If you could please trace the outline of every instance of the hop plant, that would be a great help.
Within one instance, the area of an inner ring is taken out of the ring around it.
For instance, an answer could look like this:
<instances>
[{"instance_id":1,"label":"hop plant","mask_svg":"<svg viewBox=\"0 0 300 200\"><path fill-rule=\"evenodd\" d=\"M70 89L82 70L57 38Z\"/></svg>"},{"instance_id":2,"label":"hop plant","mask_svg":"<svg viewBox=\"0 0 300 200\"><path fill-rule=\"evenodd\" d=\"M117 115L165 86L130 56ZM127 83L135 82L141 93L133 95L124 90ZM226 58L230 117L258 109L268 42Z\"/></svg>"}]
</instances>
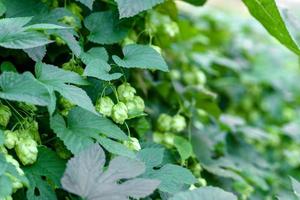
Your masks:
<instances>
[{"instance_id":1,"label":"hop plant","mask_svg":"<svg viewBox=\"0 0 300 200\"><path fill-rule=\"evenodd\" d=\"M62 96L59 100L59 104L61 108L61 112L60 112L63 116L67 116L69 112L75 105L72 103L67 99L63 97Z\"/></svg>"},{"instance_id":2,"label":"hop plant","mask_svg":"<svg viewBox=\"0 0 300 200\"><path fill-rule=\"evenodd\" d=\"M81 75L83 74L84 70L81 66L77 64L75 60L72 59L68 62L63 64L62 67L64 69L70 71L72 71Z\"/></svg>"},{"instance_id":3,"label":"hop plant","mask_svg":"<svg viewBox=\"0 0 300 200\"><path fill-rule=\"evenodd\" d=\"M137 138L133 137L129 137L129 140L128 141L124 141L124 142L123 144L127 147L132 150L137 151L141 150L141 147L139 142Z\"/></svg>"},{"instance_id":4,"label":"hop plant","mask_svg":"<svg viewBox=\"0 0 300 200\"><path fill-rule=\"evenodd\" d=\"M145 108L144 100L139 96L134 96L132 100L130 100L125 103L128 110L128 112L129 116L133 116L138 115L142 113L143 113L143 112Z\"/></svg>"},{"instance_id":5,"label":"hop plant","mask_svg":"<svg viewBox=\"0 0 300 200\"><path fill-rule=\"evenodd\" d=\"M128 117L128 110L126 106L123 102L118 102L120 103L115 104L112 109L112 116L111 116L112 118L116 123L123 124L124 122Z\"/></svg>"},{"instance_id":6,"label":"hop plant","mask_svg":"<svg viewBox=\"0 0 300 200\"><path fill-rule=\"evenodd\" d=\"M9 122L10 118L12 115L11 111L9 107L2 104L0 104L0 125L4 127L6 127Z\"/></svg>"},{"instance_id":7,"label":"hop plant","mask_svg":"<svg viewBox=\"0 0 300 200\"><path fill-rule=\"evenodd\" d=\"M5 154L5 158L7 162L12 164L13 165L14 165L17 171L20 176L24 176L24 171L21 169L19 164L18 161L14 159L11 155L7 154ZM8 173L5 174L11 179L12 183L13 192L15 192L19 189L23 187L23 184L19 179L12 175Z\"/></svg>"},{"instance_id":8,"label":"hop plant","mask_svg":"<svg viewBox=\"0 0 300 200\"><path fill-rule=\"evenodd\" d=\"M195 68L196 69L189 70L191 71L184 72L183 77L184 82L189 85L204 85L206 82L206 77L204 73L200 70Z\"/></svg>"},{"instance_id":9,"label":"hop plant","mask_svg":"<svg viewBox=\"0 0 300 200\"><path fill-rule=\"evenodd\" d=\"M4 133L5 138L4 143L5 146L9 149L10 149L14 148L16 144L18 141L18 137L16 132L8 130L5 130Z\"/></svg>"},{"instance_id":10,"label":"hop plant","mask_svg":"<svg viewBox=\"0 0 300 200\"><path fill-rule=\"evenodd\" d=\"M171 127L171 131L178 132L179 132L183 131L186 127L186 121L184 117L178 114L176 115L172 118Z\"/></svg>"},{"instance_id":11,"label":"hop plant","mask_svg":"<svg viewBox=\"0 0 300 200\"><path fill-rule=\"evenodd\" d=\"M167 132L171 130L172 117L166 114L161 114L158 119L157 126L158 130L163 132Z\"/></svg>"},{"instance_id":12,"label":"hop plant","mask_svg":"<svg viewBox=\"0 0 300 200\"><path fill-rule=\"evenodd\" d=\"M33 113L37 111L37 107L35 105L22 102L18 102L18 107L21 109L30 113Z\"/></svg>"},{"instance_id":13,"label":"hop plant","mask_svg":"<svg viewBox=\"0 0 300 200\"><path fill-rule=\"evenodd\" d=\"M36 121L31 118L26 118L23 123L23 127L25 132L24 134L27 134L31 136L36 142L40 144L41 142L40 135L38 129L39 129L37 121Z\"/></svg>"},{"instance_id":14,"label":"hop plant","mask_svg":"<svg viewBox=\"0 0 300 200\"><path fill-rule=\"evenodd\" d=\"M112 109L114 105L114 103L111 99L110 97L106 96L107 97L102 97L97 100L96 104L95 108L96 106L96 111L97 111L105 116L111 116L112 112Z\"/></svg>"},{"instance_id":15,"label":"hop plant","mask_svg":"<svg viewBox=\"0 0 300 200\"><path fill-rule=\"evenodd\" d=\"M136 91L135 88L134 88L128 83L123 83L122 85L118 86L117 90L118 96L120 101L125 102L133 99L135 95Z\"/></svg>"},{"instance_id":16,"label":"hop plant","mask_svg":"<svg viewBox=\"0 0 300 200\"><path fill-rule=\"evenodd\" d=\"M22 135L19 139L19 140L15 148L16 153L23 165L27 165L32 164L36 161L38 153L37 145L36 141L31 138L30 136L26 135Z\"/></svg>"}]
</instances>

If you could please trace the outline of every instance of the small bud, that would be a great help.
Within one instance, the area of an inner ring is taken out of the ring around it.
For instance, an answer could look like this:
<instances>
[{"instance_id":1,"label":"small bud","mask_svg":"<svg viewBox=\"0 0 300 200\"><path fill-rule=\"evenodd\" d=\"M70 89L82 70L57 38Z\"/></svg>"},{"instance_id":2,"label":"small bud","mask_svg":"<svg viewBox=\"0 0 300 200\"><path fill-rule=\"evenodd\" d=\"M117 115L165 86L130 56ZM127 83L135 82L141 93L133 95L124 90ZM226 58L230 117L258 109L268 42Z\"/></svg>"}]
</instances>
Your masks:
<instances>
[{"instance_id":1,"label":"small bud","mask_svg":"<svg viewBox=\"0 0 300 200\"><path fill-rule=\"evenodd\" d=\"M97 111L105 116L111 116L112 112L112 109L114 105L114 103L111 99L111 98L107 96L105 97L99 98L96 103L96 107L95 105L96 111Z\"/></svg>"},{"instance_id":2,"label":"small bud","mask_svg":"<svg viewBox=\"0 0 300 200\"><path fill-rule=\"evenodd\" d=\"M11 111L9 107L2 104L0 104L0 126L6 127L9 122L10 118L12 115Z\"/></svg>"},{"instance_id":3,"label":"small bud","mask_svg":"<svg viewBox=\"0 0 300 200\"><path fill-rule=\"evenodd\" d=\"M64 116L67 116L70 110L74 107L76 106L67 99L63 97L62 96L59 100L60 113Z\"/></svg>"},{"instance_id":4,"label":"small bud","mask_svg":"<svg viewBox=\"0 0 300 200\"><path fill-rule=\"evenodd\" d=\"M166 114L161 114L158 119L157 126L158 130L163 131L161 132L166 132L171 130L172 117Z\"/></svg>"},{"instance_id":5,"label":"small bud","mask_svg":"<svg viewBox=\"0 0 300 200\"><path fill-rule=\"evenodd\" d=\"M141 147L137 138L133 137L129 137L129 140L128 141L124 141L124 142L123 144L127 147L132 150L137 151L141 150Z\"/></svg>"},{"instance_id":6,"label":"small bud","mask_svg":"<svg viewBox=\"0 0 300 200\"><path fill-rule=\"evenodd\" d=\"M183 131L186 127L186 121L184 117L180 115L175 115L172 120L171 125L171 130L175 132L179 132Z\"/></svg>"},{"instance_id":7,"label":"small bud","mask_svg":"<svg viewBox=\"0 0 300 200\"><path fill-rule=\"evenodd\" d=\"M5 130L4 133L5 138L4 143L5 146L9 149L10 149L14 148L18 140L18 136L17 136L16 132L14 132L9 130Z\"/></svg>"},{"instance_id":8,"label":"small bud","mask_svg":"<svg viewBox=\"0 0 300 200\"><path fill-rule=\"evenodd\" d=\"M112 109L112 116L111 116L112 118L116 123L123 124L124 122L128 117L128 110L125 104L121 102L120 102L116 104L115 104Z\"/></svg>"},{"instance_id":9,"label":"small bud","mask_svg":"<svg viewBox=\"0 0 300 200\"><path fill-rule=\"evenodd\" d=\"M120 101L126 102L127 101L132 100L135 95L136 92L135 88L131 87L132 86L128 83L123 83L122 85L118 86L117 90L118 96Z\"/></svg>"},{"instance_id":10,"label":"small bud","mask_svg":"<svg viewBox=\"0 0 300 200\"><path fill-rule=\"evenodd\" d=\"M25 136L21 136L15 148L16 153L23 165L27 165L32 164L36 161L38 153L37 144L31 137Z\"/></svg>"}]
</instances>

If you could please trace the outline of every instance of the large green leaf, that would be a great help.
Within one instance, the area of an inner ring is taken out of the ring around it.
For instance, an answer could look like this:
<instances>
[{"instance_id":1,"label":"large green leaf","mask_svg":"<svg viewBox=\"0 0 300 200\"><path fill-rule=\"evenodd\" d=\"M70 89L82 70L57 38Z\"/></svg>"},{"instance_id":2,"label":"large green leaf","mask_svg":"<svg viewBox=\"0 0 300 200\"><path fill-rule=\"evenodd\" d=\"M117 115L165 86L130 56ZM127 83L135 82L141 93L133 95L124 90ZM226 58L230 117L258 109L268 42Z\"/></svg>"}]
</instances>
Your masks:
<instances>
[{"instance_id":1,"label":"large green leaf","mask_svg":"<svg viewBox=\"0 0 300 200\"><path fill-rule=\"evenodd\" d=\"M118 79L123 75L120 73L114 73L110 74L109 71L110 73L111 68L109 64L103 60L99 59L95 59L91 61L90 61L86 67L84 71L84 75L96 78L107 81Z\"/></svg>"},{"instance_id":2,"label":"large green leaf","mask_svg":"<svg viewBox=\"0 0 300 200\"><path fill-rule=\"evenodd\" d=\"M170 198L170 200L237 200L237 197L233 194L225 191L220 188L207 186L209 187L202 187L198 189L193 190L179 193L174 196L175 197Z\"/></svg>"},{"instance_id":3,"label":"large green leaf","mask_svg":"<svg viewBox=\"0 0 300 200\"><path fill-rule=\"evenodd\" d=\"M107 118L98 116L90 112L80 108L76 107L70 111L68 116L67 123L63 118L63 117L58 114L54 115L51 119L50 122L51 127L57 135L65 144L70 151L75 154L78 153L93 143L93 138L99 139L99 134L103 134L108 137L120 140L127 140L127 136L114 124Z\"/></svg>"},{"instance_id":4,"label":"large green leaf","mask_svg":"<svg viewBox=\"0 0 300 200\"><path fill-rule=\"evenodd\" d=\"M108 54L104 47L94 47L88 50L88 51L81 54L80 57L81 59L84 64L89 65L87 64L93 60L98 59L99 59L103 60L107 62L109 58Z\"/></svg>"},{"instance_id":5,"label":"large green leaf","mask_svg":"<svg viewBox=\"0 0 300 200\"><path fill-rule=\"evenodd\" d=\"M93 13L90 15L84 20L84 24L86 27L90 32L88 39L92 42L93 42L101 44L111 44L116 43L124 39L127 34L128 30L121 22L118 18L117 14L110 11L106 11L104 12L97 12Z\"/></svg>"},{"instance_id":6,"label":"large green leaf","mask_svg":"<svg viewBox=\"0 0 300 200\"><path fill-rule=\"evenodd\" d=\"M115 63L122 67L129 68L134 68L151 69L155 69L164 71L168 71L168 67L166 63L162 57L156 50L151 47L147 45L130 44L130 45L125 46L123 49L124 58L122 59L117 56L113 56L113 61L114 59Z\"/></svg>"},{"instance_id":7,"label":"large green leaf","mask_svg":"<svg viewBox=\"0 0 300 200\"><path fill-rule=\"evenodd\" d=\"M250 13L263 25L270 34L276 38L284 45L292 51L297 54L300 55L300 51L299 46L296 42L293 37L290 33L286 25L276 4L276 0L243 0L243 1L248 8Z\"/></svg>"},{"instance_id":8,"label":"large green leaf","mask_svg":"<svg viewBox=\"0 0 300 200\"><path fill-rule=\"evenodd\" d=\"M68 162L66 171L61 181L64 189L70 192L78 195L87 200L123 200L131 198L138 199L143 198L151 194L156 189L159 184L159 180L154 180L138 178L135 178L144 172L145 168L144 164L140 161L121 156L113 158L108 167L104 172L105 154L99 145L95 144L89 148L77 155Z\"/></svg>"},{"instance_id":9,"label":"large green leaf","mask_svg":"<svg viewBox=\"0 0 300 200\"><path fill-rule=\"evenodd\" d=\"M58 157L56 153L50 150L45 147L40 147L37 161L31 166L24 168L24 171L29 180L30 185L27 191L27 199L56 199L55 193L48 181L44 180L43 177L47 177L47 180L49 180L53 183L58 187L60 187L60 180L64 172L65 168L65 161ZM36 195L37 190L39 195Z\"/></svg>"},{"instance_id":10,"label":"large green leaf","mask_svg":"<svg viewBox=\"0 0 300 200\"><path fill-rule=\"evenodd\" d=\"M92 103L85 91L80 88L69 84L86 85L89 83L79 75L74 72L69 71L61 69L55 66L42 63L38 63L35 68L36 78L47 87L49 91L49 94L53 96L55 90L61 94L61 95L73 103L83 108L92 112L96 113L96 112ZM51 103L55 105L55 101Z\"/></svg>"},{"instance_id":11,"label":"large green leaf","mask_svg":"<svg viewBox=\"0 0 300 200\"><path fill-rule=\"evenodd\" d=\"M164 151L160 148L145 148L138 152L137 157L141 160L146 164L146 171L142 177L157 179L161 181L159 188L160 191L169 193L173 194L181 191L184 186L192 184L196 182L196 180L192 173L189 170L177 165L167 164L158 169L157 168L162 164Z\"/></svg>"},{"instance_id":12,"label":"large green leaf","mask_svg":"<svg viewBox=\"0 0 300 200\"><path fill-rule=\"evenodd\" d=\"M1 89L0 94L0 98L1 98L14 101L19 101L37 105L46 106L50 103L50 96L46 88L34 78L32 74L28 72L22 74L18 74L13 72L5 72L1 74L0 79L0 87Z\"/></svg>"},{"instance_id":13,"label":"large green leaf","mask_svg":"<svg viewBox=\"0 0 300 200\"><path fill-rule=\"evenodd\" d=\"M119 14L120 14L120 18L129 17L131 17L143 11L150 9L154 6L163 2L165 1L163 0L114 0L117 2L118 6Z\"/></svg>"}]
</instances>

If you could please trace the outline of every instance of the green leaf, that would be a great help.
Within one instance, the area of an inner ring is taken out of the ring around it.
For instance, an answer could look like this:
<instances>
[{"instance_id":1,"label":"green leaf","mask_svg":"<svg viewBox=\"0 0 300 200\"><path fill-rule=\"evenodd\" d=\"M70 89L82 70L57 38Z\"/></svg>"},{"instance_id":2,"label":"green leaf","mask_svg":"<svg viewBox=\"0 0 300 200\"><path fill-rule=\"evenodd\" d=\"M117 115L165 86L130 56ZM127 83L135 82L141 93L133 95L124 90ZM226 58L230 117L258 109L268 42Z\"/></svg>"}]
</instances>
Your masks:
<instances>
[{"instance_id":1,"label":"green leaf","mask_svg":"<svg viewBox=\"0 0 300 200\"><path fill-rule=\"evenodd\" d=\"M6 99L8 100L24 102L36 105L45 106L47 106L50 102L50 97L46 88L35 79L32 74L28 72L21 74L19 74L11 72L5 72L0 75L0 98Z\"/></svg>"},{"instance_id":2,"label":"green leaf","mask_svg":"<svg viewBox=\"0 0 300 200\"><path fill-rule=\"evenodd\" d=\"M225 191L221 189L222 188L207 186L209 187L201 187L201 188L189 191L181 192L175 195L174 197L170 198L170 200L226 200L237 200L237 197L233 194Z\"/></svg>"},{"instance_id":3,"label":"green leaf","mask_svg":"<svg viewBox=\"0 0 300 200\"><path fill-rule=\"evenodd\" d=\"M166 164L168 165L165 165L154 173L146 177L150 178L157 179L161 181L161 183L159 186L159 190L165 192L173 194L174 193L179 192L183 184L190 185L195 183L196 179L193 175L189 170L177 165L170 164Z\"/></svg>"},{"instance_id":4,"label":"green leaf","mask_svg":"<svg viewBox=\"0 0 300 200\"><path fill-rule=\"evenodd\" d=\"M55 91L59 92L61 95L73 103L89 111L96 113L96 112L92 103L85 91L80 88L73 85L68 84L86 85L89 83L79 75L77 73L61 69L55 66L42 63L38 63L35 67L35 71L37 79L46 86L49 90L49 94L53 96ZM51 103L55 106L55 101Z\"/></svg>"},{"instance_id":5,"label":"green leaf","mask_svg":"<svg viewBox=\"0 0 300 200\"><path fill-rule=\"evenodd\" d=\"M32 19L29 17L21 17L19 18L8 18L0 19L0 46L7 48L18 49L22 49L33 48L39 46L45 45L51 42L46 35L39 32L33 31L26 31L26 29L24 26Z\"/></svg>"},{"instance_id":6,"label":"green leaf","mask_svg":"<svg viewBox=\"0 0 300 200\"><path fill-rule=\"evenodd\" d=\"M134 152L130 150L124 145L113 140L104 137L98 136L100 137L95 137L98 142L109 152L113 154L120 155L120 156L124 156L132 158L135 158L135 156Z\"/></svg>"},{"instance_id":7,"label":"green leaf","mask_svg":"<svg viewBox=\"0 0 300 200\"><path fill-rule=\"evenodd\" d=\"M130 196L135 199L139 199L148 196L156 189L159 184L159 180L153 180L138 178L134 178L136 177L144 172L145 168L144 164L140 161L121 156L113 158L110 162L107 170L103 171L105 162L105 156L104 152L99 145L95 144L89 148L77 155L68 162L66 171L61 181L64 189L70 192L78 195L85 199L90 200L94 199L101 200L121 200L129 199Z\"/></svg>"},{"instance_id":8,"label":"green leaf","mask_svg":"<svg viewBox=\"0 0 300 200\"><path fill-rule=\"evenodd\" d=\"M276 4L276 0L243 0L243 1L248 8L249 12L264 26L269 33L277 39L284 45L292 51L297 54L300 55L300 51L299 46L296 42L293 37L290 33L284 21Z\"/></svg>"},{"instance_id":9,"label":"green leaf","mask_svg":"<svg viewBox=\"0 0 300 200\"><path fill-rule=\"evenodd\" d=\"M77 1L88 7L91 11L93 7L94 0L75 0Z\"/></svg>"},{"instance_id":10,"label":"green leaf","mask_svg":"<svg viewBox=\"0 0 300 200\"><path fill-rule=\"evenodd\" d=\"M33 60L37 62L39 61L43 61L42 60L46 54L46 46L41 46L37 47L28 49L24 49L24 53L25 51L29 57Z\"/></svg>"},{"instance_id":11,"label":"green leaf","mask_svg":"<svg viewBox=\"0 0 300 200\"><path fill-rule=\"evenodd\" d=\"M126 37L128 30L120 21L118 18L117 14L110 11L107 11L103 12L97 12L93 13L87 17L84 21L84 24L86 27L90 32L89 36L88 37L89 41L94 42L100 44L111 44L116 43L120 41Z\"/></svg>"},{"instance_id":12,"label":"green leaf","mask_svg":"<svg viewBox=\"0 0 300 200\"><path fill-rule=\"evenodd\" d=\"M49 183L49 180L57 186L60 187L60 180L64 172L65 168L65 161L58 157L58 155L54 152L45 147L40 147L38 150L39 152L37 160L32 166L26 167L24 169L25 175L28 177L30 185L27 192L27 199L56 199L55 191L54 191ZM46 181L41 177L47 177L48 181ZM37 190L39 191L39 195L35 195Z\"/></svg>"},{"instance_id":13,"label":"green leaf","mask_svg":"<svg viewBox=\"0 0 300 200\"><path fill-rule=\"evenodd\" d=\"M110 65L106 62L100 59L95 59L91 61L90 61L86 67L83 75L92 77L97 78L101 80L109 81L118 79L123 75L120 73L114 73L110 74L109 72L111 69Z\"/></svg>"},{"instance_id":14,"label":"green leaf","mask_svg":"<svg viewBox=\"0 0 300 200\"><path fill-rule=\"evenodd\" d=\"M68 118L66 123L62 116L57 114L52 117L50 121L50 125L51 127L57 135L65 144L70 151L75 154L78 153L93 143L93 138L98 139L100 133L105 135L108 137L121 140L127 140L128 138L120 129L107 118L98 116L92 113L78 107L76 107L69 112Z\"/></svg>"},{"instance_id":15,"label":"green leaf","mask_svg":"<svg viewBox=\"0 0 300 200\"><path fill-rule=\"evenodd\" d=\"M3 199L6 197L11 195L12 191L12 183L9 177L7 176L2 175L1 177L0 175L0 198L4 198Z\"/></svg>"},{"instance_id":16,"label":"green leaf","mask_svg":"<svg viewBox=\"0 0 300 200\"><path fill-rule=\"evenodd\" d=\"M96 59L100 59L103 60L107 62L109 58L108 54L104 47L95 47L90 49L86 52L81 54L80 57L84 64L88 65L89 62Z\"/></svg>"},{"instance_id":17,"label":"green leaf","mask_svg":"<svg viewBox=\"0 0 300 200\"><path fill-rule=\"evenodd\" d=\"M8 61L4 61L3 63L2 61L0 68L1 72L17 72L16 68L15 67L12 63Z\"/></svg>"},{"instance_id":18,"label":"green leaf","mask_svg":"<svg viewBox=\"0 0 300 200\"><path fill-rule=\"evenodd\" d=\"M177 165L169 164L164 165L159 169L156 167L160 166L163 160L163 154L164 152L162 148L145 148L137 153L137 157L141 160L146 164L146 172L141 176L143 177L157 179L161 181L161 183L159 186L159 190L163 192L171 193L172 194L176 193L180 191L184 185L190 185L196 182L196 178L193 175L189 170Z\"/></svg>"},{"instance_id":19,"label":"green leaf","mask_svg":"<svg viewBox=\"0 0 300 200\"><path fill-rule=\"evenodd\" d=\"M183 162L191 156L193 155L193 148L190 142L184 138L179 136L175 136L174 139L174 145L180 155L182 162Z\"/></svg>"},{"instance_id":20,"label":"green leaf","mask_svg":"<svg viewBox=\"0 0 300 200\"><path fill-rule=\"evenodd\" d=\"M156 50L151 47L147 45L130 44L130 45L125 46L123 49L124 58L122 59L117 56L113 56L113 59L115 63L122 67L129 68L153 69L165 71L168 71L168 67L166 63L162 57Z\"/></svg>"},{"instance_id":21,"label":"green leaf","mask_svg":"<svg viewBox=\"0 0 300 200\"><path fill-rule=\"evenodd\" d=\"M164 2L164 0L115 0L117 3L120 16L120 18L131 17L143 11L150 9L156 5Z\"/></svg>"}]
</instances>

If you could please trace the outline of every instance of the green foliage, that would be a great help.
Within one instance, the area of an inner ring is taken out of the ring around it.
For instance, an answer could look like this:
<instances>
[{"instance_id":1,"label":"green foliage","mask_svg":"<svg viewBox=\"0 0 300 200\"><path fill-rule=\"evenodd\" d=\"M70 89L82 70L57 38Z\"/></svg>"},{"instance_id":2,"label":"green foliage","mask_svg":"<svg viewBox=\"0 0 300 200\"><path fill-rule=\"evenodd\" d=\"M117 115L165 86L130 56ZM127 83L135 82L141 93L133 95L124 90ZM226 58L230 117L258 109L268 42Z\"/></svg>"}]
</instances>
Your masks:
<instances>
[{"instance_id":1,"label":"green foliage","mask_svg":"<svg viewBox=\"0 0 300 200\"><path fill-rule=\"evenodd\" d=\"M0 200L23 199L32 200L81 199L126 200L133 199L150 200L237 199L246 200L295 199L299 198L299 162L300 129L299 125L300 107L299 71L296 57L282 48L253 21L204 7L194 12L191 6L202 6L206 1L185 0L189 5L171 0L26 0L1 0L0 8ZM296 54L300 53L297 41L297 23L286 10L281 10L273 0L244 1L251 14L277 39Z\"/></svg>"}]
</instances>

